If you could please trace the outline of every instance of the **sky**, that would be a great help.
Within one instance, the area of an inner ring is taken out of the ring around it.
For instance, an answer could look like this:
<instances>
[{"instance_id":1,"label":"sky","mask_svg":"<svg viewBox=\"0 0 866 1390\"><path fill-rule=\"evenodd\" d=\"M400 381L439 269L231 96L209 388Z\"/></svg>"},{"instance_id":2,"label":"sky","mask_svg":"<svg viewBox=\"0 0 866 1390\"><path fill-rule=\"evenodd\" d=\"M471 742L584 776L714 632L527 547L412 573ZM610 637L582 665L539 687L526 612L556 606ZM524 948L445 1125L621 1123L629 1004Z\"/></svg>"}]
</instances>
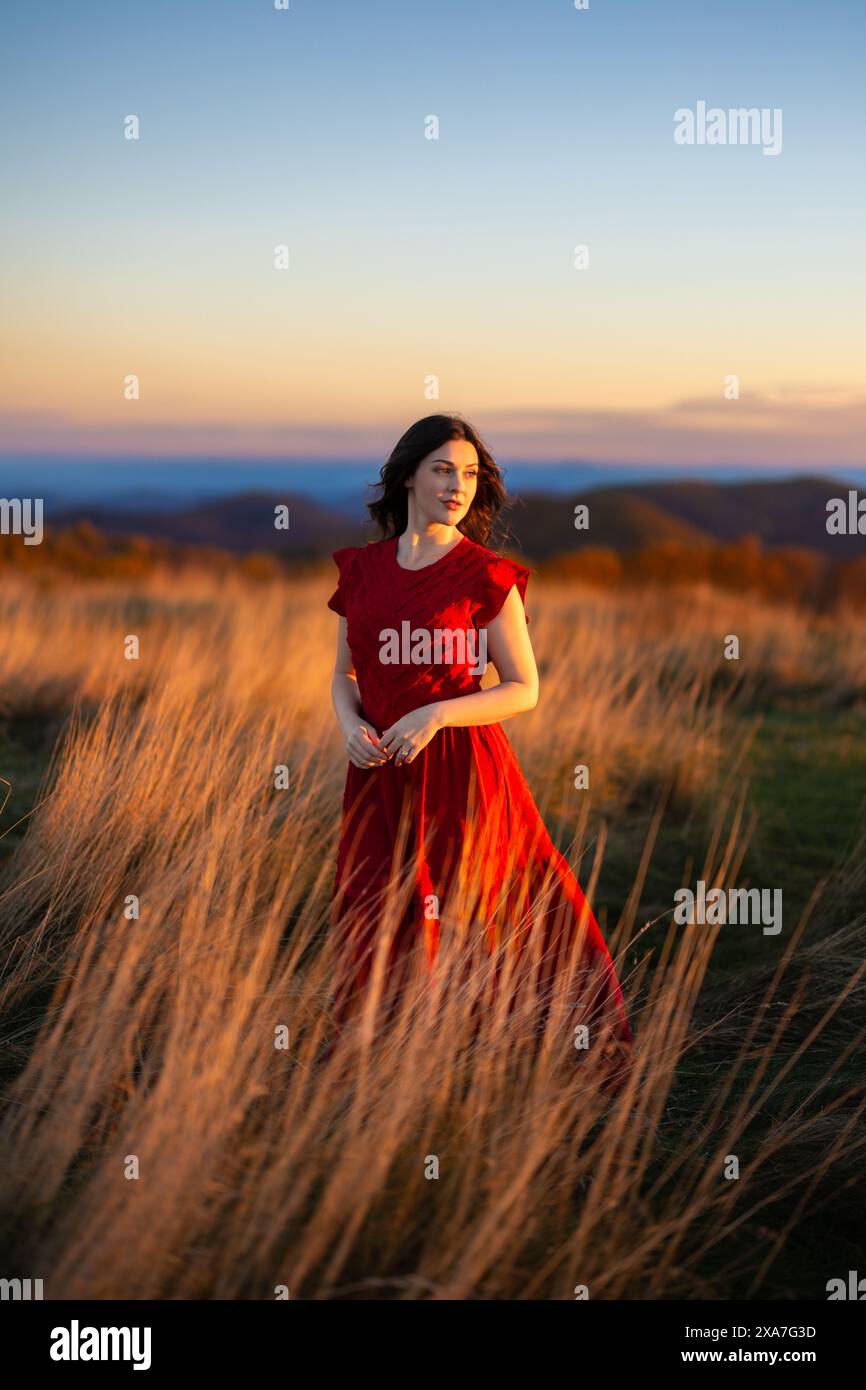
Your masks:
<instances>
[{"instance_id":1,"label":"sky","mask_svg":"<svg viewBox=\"0 0 866 1390\"><path fill-rule=\"evenodd\" d=\"M0 172L3 181L0 448L5 455L143 459L385 457L412 420L442 409L466 414L501 460L585 459L633 464L838 467L866 464L863 314L866 134L862 73L866 19L863 0L591 3L579 11L572 0L294 1L279 11L272 0L151 0L146 4L47 2L3 7ZM706 107L781 110L781 147L675 143L675 111ZM138 117L139 139L123 138L127 117ZM128 377L138 378L139 399L124 398ZM275 266L276 246L288 247L288 269ZM588 247L588 266L575 268L575 247ZM729 378L737 377L738 399L724 396Z\"/></svg>"}]
</instances>

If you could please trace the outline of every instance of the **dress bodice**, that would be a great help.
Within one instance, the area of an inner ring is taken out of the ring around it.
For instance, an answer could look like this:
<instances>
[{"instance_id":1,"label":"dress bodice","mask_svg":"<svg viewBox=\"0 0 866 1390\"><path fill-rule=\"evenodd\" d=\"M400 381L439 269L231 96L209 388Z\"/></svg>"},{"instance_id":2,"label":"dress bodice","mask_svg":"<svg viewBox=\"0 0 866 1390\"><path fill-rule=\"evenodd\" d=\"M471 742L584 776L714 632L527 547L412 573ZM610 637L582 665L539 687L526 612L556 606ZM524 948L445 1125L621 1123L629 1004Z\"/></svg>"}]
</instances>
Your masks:
<instances>
[{"instance_id":1,"label":"dress bodice","mask_svg":"<svg viewBox=\"0 0 866 1390\"><path fill-rule=\"evenodd\" d=\"M530 571L465 537L436 562L414 571L398 565L396 538L333 552L339 571L339 584L327 605L347 620L347 635L365 715L380 730L418 706L471 693L479 688L486 663L486 630L515 583L523 601Z\"/></svg>"}]
</instances>

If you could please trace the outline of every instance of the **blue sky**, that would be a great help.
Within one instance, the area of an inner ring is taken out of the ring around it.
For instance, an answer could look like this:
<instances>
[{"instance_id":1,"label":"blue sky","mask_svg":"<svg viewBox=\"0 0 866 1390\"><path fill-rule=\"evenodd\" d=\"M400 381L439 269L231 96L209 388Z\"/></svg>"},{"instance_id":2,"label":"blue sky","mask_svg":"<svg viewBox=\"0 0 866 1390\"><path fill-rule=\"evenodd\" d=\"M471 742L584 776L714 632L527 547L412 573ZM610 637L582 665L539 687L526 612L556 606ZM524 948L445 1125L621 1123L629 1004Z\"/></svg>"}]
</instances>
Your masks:
<instances>
[{"instance_id":1,"label":"blue sky","mask_svg":"<svg viewBox=\"0 0 866 1390\"><path fill-rule=\"evenodd\" d=\"M430 372L441 380L440 408L465 411L503 453L632 461L862 464L864 128L862 73L866 8L852 3L601 3L579 13L570 3L292 3L287 13L267 3L176 3L17 6L5 15L2 172L7 196L3 290L10 341L1 422L15 452L322 454L378 453L431 405L421 388ZM697 102L783 109L783 150L775 159L754 148L680 148L672 140L673 111ZM143 394L133 413L117 389L128 371L141 374ZM738 373L743 395L734 410L719 406L722 379ZM290 246L291 271L277 278L270 255L276 243ZM570 260L576 241L590 246L591 271L577 275ZM140 141L122 139L122 118L132 111L141 119ZM429 112L440 118L439 141L424 141L421 126Z\"/></svg>"}]
</instances>

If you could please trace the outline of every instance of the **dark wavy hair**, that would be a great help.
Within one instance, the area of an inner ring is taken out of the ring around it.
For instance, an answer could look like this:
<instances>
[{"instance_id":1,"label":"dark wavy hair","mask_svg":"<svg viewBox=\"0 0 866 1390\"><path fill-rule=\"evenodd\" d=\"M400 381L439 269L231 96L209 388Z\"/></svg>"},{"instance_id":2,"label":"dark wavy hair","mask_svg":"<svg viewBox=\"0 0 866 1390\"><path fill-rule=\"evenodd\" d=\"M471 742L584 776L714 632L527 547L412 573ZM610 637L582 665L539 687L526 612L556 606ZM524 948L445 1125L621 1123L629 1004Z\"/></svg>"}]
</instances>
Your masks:
<instances>
[{"instance_id":1,"label":"dark wavy hair","mask_svg":"<svg viewBox=\"0 0 866 1390\"><path fill-rule=\"evenodd\" d=\"M479 465L476 494L469 509L457 528L471 540L483 545L488 539L494 523L507 498L502 475L491 453L471 424L457 414L435 414L418 420L402 435L380 472L379 483L370 485L379 490L379 497L366 505L384 540L402 534L408 523L408 497L405 483L415 472L423 459L450 439L465 439L475 447Z\"/></svg>"}]
</instances>

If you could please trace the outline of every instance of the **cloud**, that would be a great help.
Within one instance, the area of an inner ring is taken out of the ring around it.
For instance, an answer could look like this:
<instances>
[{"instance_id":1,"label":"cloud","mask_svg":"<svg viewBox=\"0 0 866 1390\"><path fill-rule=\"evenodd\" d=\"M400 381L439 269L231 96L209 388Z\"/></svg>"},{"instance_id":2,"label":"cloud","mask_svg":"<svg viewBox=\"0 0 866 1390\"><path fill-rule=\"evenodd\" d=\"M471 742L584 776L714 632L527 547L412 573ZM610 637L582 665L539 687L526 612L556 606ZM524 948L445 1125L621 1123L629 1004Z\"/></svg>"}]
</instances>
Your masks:
<instances>
[{"instance_id":1,"label":"cloud","mask_svg":"<svg viewBox=\"0 0 866 1390\"><path fill-rule=\"evenodd\" d=\"M676 402L659 410L491 412L484 418L484 434L506 440L508 453L518 449L523 457L533 457L533 449L545 458L568 456L615 462L813 465L849 464L861 467L866 461L866 401L847 392L839 399L821 395L820 401L805 400L802 393L789 392L777 398L746 393L738 400L699 398Z\"/></svg>"},{"instance_id":2,"label":"cloud","mask_svg":"<svg viewBox=\"0 0 866 1390\"><path fill-rule=\"evenodd\" d=\"M473 421L498 458L530 460L574 459L633 464L725 464L798 466L866 466L866 401L849 388L817 388L786 384L767 394L744 392L740 400L692 397L655 410L597 410L553 408L473 408L465 403L430 404L424 413L456 409ZM5 454L74 453L96 457L185 455L233 459L250 457L384 457L414 417L409 414L378 423L291 422L128 423L89 423L54 412L12 411L0 415Z\"/></svg>"}]
</instances>

